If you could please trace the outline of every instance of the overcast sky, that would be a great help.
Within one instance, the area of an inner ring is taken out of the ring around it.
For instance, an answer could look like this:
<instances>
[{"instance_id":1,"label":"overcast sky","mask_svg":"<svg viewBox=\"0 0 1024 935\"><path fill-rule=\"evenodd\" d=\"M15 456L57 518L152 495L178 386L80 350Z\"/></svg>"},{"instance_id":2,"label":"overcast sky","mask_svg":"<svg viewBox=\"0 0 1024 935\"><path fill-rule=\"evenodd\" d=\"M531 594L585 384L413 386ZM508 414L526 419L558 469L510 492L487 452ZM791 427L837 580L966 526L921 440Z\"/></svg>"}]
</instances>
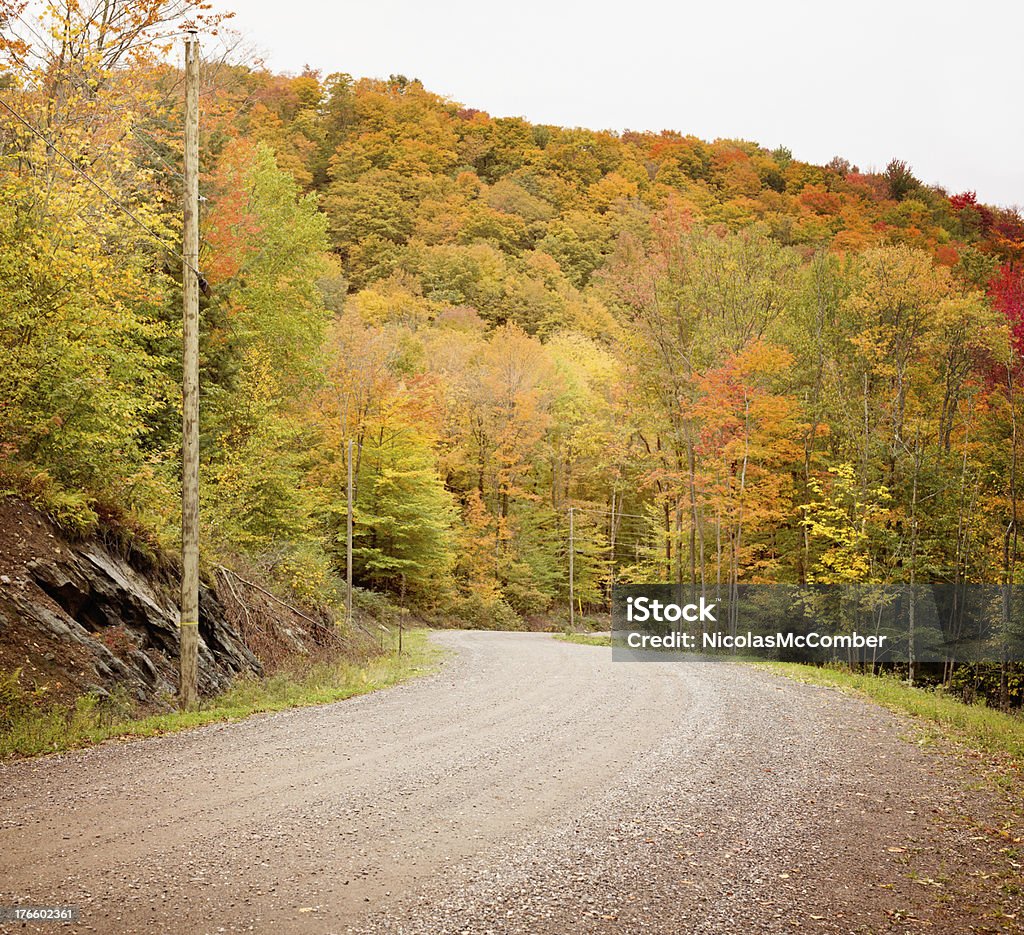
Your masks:
<instances>
[{"instance_id":1,"label":"overcast sky","mask_svg":"<svg viewBox=\"0 0 1024 935\"><path fill-rule=\"evenodd\" d=\"M428 89L496 116L520 115L534 122L602 129L677 130L707 139L730 137L789 147L797 158L818 164L840 154L863 169L883 168L893 156L906 160L924 182L941 184L953 193L973 188L983 202L1024 206L1024 121L1021 41L1024 5L1010 1L893 0L852 3L805 0L610 3L605 0L524 0L500 4L483 0L389 0L385 2L326 3L308 0L236 0L234 26L250 38L271 69L298 72L306 63L323 71L373 77L401 74L421 79Z\"/></svg>"}]
</instances>

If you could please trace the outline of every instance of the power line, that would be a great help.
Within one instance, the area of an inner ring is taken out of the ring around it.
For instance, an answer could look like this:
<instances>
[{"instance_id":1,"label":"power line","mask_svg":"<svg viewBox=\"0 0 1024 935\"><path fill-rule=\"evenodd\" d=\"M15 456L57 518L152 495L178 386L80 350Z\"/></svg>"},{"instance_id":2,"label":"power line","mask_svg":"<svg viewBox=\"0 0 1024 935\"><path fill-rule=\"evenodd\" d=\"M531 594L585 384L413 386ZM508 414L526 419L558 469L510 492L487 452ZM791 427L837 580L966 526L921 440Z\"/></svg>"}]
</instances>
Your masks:
<instances>
[{"instance_id":1,"label":"power line","mask_svg":"<svg viewBox=\"0 0 1024 935\"><path fill-rule=\"evenodd\" d=\"M205 279L197 269L185 260L184 256L168 241L154 231L119 200L110 193L77 164L77 162L61 150L4 100L0 97L0 103L12 116L50 149L71 166L73 170L130 218L151 237L167 249L200 279L201 283L205 283Z\"/></svg>"},{"instance_id":2,"label":"power line","mask_svg":"<svg viewBox=\"0 0 1024 935\"><path fill-rule=\"evenodd\" d=\"M133 123L129 128L130 132L152 152L159 162L173 174L184 182L184 174L167 161L156 148L152 141L147 140ZM64 73L68 80L80 91L91 96L95 92L73 74L70 68ZM16 11L15 16L39 41L45 47L49 48L47 42L25 17ZM24 61L19 59L20 63L28 70L29 66Z\"/></svg>"},{"instance_id":3,"label":"power line","mask_svg":"<svg viewBox=\"0 0 1024 935\"><path fill-rule=\"evenodd\" d=\"M48 40L42 36L20 12L13 11L15 17L20 20L48 51L53 53L54 49L50 43L54 41L53 36ZM182 30L173 30L173 31L152 37L146 40L135 43L131 48L139 48L151 45L160 42L164 42L182 34Z\"/></svg>"},{"instance_id":4,"label":"power line","mask_svg":"<svg viewBox=\"0 0 1024 935\"><path fill-rule=\"evenodd\" d=\"M166 169L183 181L185 176L174 166L169 163L161 154L154 143L145 138L137 127L131 126L130 131L155 157Z\"/></svg>"}]
</instances>

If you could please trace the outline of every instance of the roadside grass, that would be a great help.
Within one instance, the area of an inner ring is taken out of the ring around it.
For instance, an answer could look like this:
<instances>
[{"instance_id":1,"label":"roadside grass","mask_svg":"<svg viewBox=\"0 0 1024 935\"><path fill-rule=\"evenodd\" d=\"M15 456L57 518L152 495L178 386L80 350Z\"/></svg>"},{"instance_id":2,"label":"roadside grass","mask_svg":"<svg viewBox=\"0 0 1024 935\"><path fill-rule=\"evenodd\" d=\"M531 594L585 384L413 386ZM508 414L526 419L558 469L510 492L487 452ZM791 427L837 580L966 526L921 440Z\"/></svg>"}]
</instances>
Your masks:
<instances>
[{"instance_id":1,"label":"roadside grass","mask_svg":"<svg viewBox=\"0 0 1024 935\"><path fill-rule=\"evenodd\" d=\"M611 646L611 638L607 633L601 634L567 633L554 634L554 638L561 641L591 646Z\"/></svg>"},{"instance_id":2,"label":"roadside grass","mask_svg":"<svg viewBox=\"0 0 1024 935\"><path fill-rule=\"evenodd\" d=\"M139 718L130 714L131 705L119 698L101 699L94 695L81 696L73 706L57 705L39 707L7 677L0 684L0 758L37 756L91 745L113 738L125 739L160 735L218 722L238 721L251 715L338 701L381 689L436 669L444 652L428 640L427 630L406 630L402 656L393 654L377 657L359 665L349 662L317 663L300 673L282 673L263 679L251 678L238 680L225 692L201 703L196 710L162 713Z\"/></svg>"},{"instance_id":3,"label":"roadside grass","mask_svg":"<svg viewBox=\"0 0 1024 935\"><path fill-rule=\"evenodd\" d=\"M834 687L846 692L868 698L893 711L909 714L938 729L940 733L977 750L1010 756L1019 768L1024 765L1024 718L979 704L968 704L939 690L910 686L896 676L866 674L838 668L820 667L794 663L760 662L757 666L780 675L805 683Z\"/></svg>"}]
</instances>

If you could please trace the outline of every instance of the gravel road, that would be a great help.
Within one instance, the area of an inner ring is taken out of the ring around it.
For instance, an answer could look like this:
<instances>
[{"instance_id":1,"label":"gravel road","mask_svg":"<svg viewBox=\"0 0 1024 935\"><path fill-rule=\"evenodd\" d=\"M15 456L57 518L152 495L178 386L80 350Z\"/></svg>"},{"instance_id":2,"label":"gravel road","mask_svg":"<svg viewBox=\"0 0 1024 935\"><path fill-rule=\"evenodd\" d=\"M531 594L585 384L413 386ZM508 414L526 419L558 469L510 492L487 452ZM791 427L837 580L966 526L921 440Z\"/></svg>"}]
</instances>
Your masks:
<instances>
[{"instance_id":1,"label":"gravel road","mask_svg":"<svg viewBox=\"0 0 1024 935\"><path fill-rule=\"evenodd\" d=\"M991 829L995 800L951 754L919 744L908 722L835 691L801 685L747 667L718 663L612 662L610 650L563 643L541 634L444 632L434 638L454 652L439 673L358 699L0 767L0 905L76 905L82 911L78 931L182 933L551 933L831 933L1020 931L1018 919L993 916L1008 898Z\"/></svg>"}]
</instances>

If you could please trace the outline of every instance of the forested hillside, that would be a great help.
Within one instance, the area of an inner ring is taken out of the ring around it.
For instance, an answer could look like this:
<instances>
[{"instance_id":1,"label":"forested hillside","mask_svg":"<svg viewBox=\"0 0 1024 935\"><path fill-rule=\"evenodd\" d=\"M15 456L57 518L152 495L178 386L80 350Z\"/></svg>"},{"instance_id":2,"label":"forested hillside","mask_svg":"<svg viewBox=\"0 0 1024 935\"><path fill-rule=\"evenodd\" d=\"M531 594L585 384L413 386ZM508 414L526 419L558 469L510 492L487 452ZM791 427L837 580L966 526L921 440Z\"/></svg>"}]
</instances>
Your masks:
<instances>
[{"instance_id":1,"label":"forested hillside","mask_svg":"<svg viewBox=\"0 0 1024 935\"><path fill-rule=\"evenodd\" d=\"M925 185L897 158L882 171L864 171L838 157L824 167L799 162L788 150L737 140L704 141L681 132L619 133L536 125L447 101L408 78L356 79L344 74L287 76L209 58L203 63L202 298L202 518L206 561L239 557L313 600L331 600L345 569L346 443L356 442L355 582L427 610L499 626L564 605L567 595L568 508L575 507L576 587L583 605L603 606L613 580L784 582L1017 581L1024 332L1024 223L1018 213ZM198 2L117 4L109 22L33 17L3 0L0 130L0 469L4 487L43 505L66 529L109 528L155 549L174 547L179 511L181 77L169 35Z\"/></svg>"}]
</instances>

